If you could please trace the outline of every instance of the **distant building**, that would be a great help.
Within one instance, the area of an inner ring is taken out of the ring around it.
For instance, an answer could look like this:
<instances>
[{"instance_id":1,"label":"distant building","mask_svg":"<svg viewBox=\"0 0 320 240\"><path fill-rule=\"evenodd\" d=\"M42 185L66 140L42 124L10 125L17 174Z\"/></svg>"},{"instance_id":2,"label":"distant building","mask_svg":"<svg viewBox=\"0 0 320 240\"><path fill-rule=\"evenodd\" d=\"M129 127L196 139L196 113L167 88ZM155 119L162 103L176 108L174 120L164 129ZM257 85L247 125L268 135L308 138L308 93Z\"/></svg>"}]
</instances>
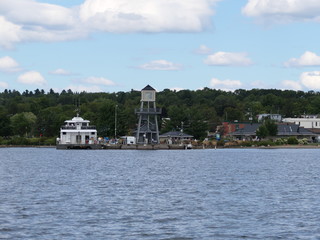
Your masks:
<instances>
[{"instance_id":1,"label":"distant building","mask_svg":"<svg viewBox=\"0 0 320 240\"><path fill-rule=\"evenodd\" d=\"M288 123L294 123L302 127L309 129L320 129L320 118L313 117L311 118L285 118L284 117L283 122Z\"/></svg>"},{"instance_id":2,"label":"distant building","mask_svg":"<svg viewBox=\"0 0 320 240\"><path fill-rule=\"evenodd\" d=\"M160 140L161 143L165 143L169 144L180 143L184 141L189 141L193 139L193 136L180 131L172 131L162 134L159 136Z\"/></svg>"},{"instance_id":3,"label":"distant building","mask_svg":"<svg viewBox=\"0 0 320 240\"><path fill-rule=\"evenodd\" d=\"M258 115L257 116L258 122L262 122L265 119L269 119L277 122L281 122L282 120L282 116L279 114L260 114Z\"/></svg>"},{"instance_id":4,"label":"distant building","mask_svg":"<svg viewBox=\"0 0 320 240\"><path fill-rule=\"evenodd\" d=\"M247 124L251 124L252 123L244 122L239 122L235 121L237 122L224 122L223 121L222 126L223 127L219 126L219 132L224 136L228 135L229 133L234 132L240 129L245 127Z\"/></svg>"},{"instance_id":5,"label":"distant building","mask_svg":"<svg viewBox=\"0 0 320 240\"><path fill-rule=\"evenodd\" d=\"M60 138L57 139L59 145L81 144L94 144L97 140L97 131L95 126L89 125L90 121L89 120L85 120L77 115L76 117L72 118L72 120L67 120L65 121L65 125L61 126L60 131Z\"/></svg>"},{"instance_id":6,"label":"distant building","mask_svg":"<svg viewBox=\"0 0 320 240\"><path fill-rule=\"evenodd\" d=\"M314 133L309 130L302 127L296 124L292 123L278 123L277 126L278 128L278 132L276 137L282 138L289 137L293 136L297 138L306 138L310 140L311 141L315 141L318 135ZM235 131L228 134L230 136L237 140L244 140L249 141L257 139L256 130L262 125L259 123L255 123L253 124L244 124L244 126Z\"/></svg>"}]
</instances>

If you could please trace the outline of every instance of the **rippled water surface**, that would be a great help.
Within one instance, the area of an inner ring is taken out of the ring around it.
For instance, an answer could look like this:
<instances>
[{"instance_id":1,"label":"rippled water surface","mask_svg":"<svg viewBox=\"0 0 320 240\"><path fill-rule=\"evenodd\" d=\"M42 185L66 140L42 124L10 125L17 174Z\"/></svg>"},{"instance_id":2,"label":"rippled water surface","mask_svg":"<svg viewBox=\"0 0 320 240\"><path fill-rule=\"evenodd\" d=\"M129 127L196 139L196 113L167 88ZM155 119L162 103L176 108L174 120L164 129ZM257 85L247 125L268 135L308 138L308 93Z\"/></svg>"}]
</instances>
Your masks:
<instances>
[{"instance_id":1,"label":"rippled water surface","mask_svg":"<svg viewBox=\"0 0 320 240\"><path fill-rule=\"evenodd\" d=\"M320 149L260 150L256 149L190 150L165 150L149 151L127 150L67 151L51 149L25 148L0 148L0 239L153 239L313 239L320 239Z\"/></svg>"}]
</instances>

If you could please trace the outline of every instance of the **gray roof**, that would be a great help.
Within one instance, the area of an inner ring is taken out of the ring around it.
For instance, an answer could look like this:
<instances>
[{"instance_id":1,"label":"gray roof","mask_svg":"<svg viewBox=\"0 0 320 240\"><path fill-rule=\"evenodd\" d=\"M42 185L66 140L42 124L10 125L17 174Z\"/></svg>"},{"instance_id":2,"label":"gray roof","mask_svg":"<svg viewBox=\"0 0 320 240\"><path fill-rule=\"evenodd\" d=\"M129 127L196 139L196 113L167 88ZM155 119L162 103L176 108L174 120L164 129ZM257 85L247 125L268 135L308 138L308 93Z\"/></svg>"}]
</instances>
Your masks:
<instances>
[{"instance_id":1,"label":"gray roof","mask_svg":"<svg viewBox=\"0 0 320 240\"><path fill-rule=\"evenodd\" d=\"M278 136L313 136L317 135L313 133L309 130L299 126L300 125L292 124L278 124Z\"/></svg>"},{"instance_id":2,"label":"gray roof","mask_svg":"<svg viewBox=\"0 0 320 240\"><path fill-rule=\"evenodd\" d=\"M307 129L306 129L295 124L277 124L278 130L277 136L315 136L317 135L313 133ZM229 133L229 135L234 136L251 136L256 135L256 131L260 126L262 124L256 123L252 124L247 124L242 128L235 131L236 132Z\"/></svg>"},{"instance_id":3,"label":"gray roof","mask_svg":"<svg viewBox=\"0 0 320 240\"><path fill-rule=\"evenodd\" d=\"M184 132L176 131L171 131L160 135L159 137L171 137L186 138L193 138L193 136L185 133Z\"/></svg>"},{"instance_id":4,"label":"gray roof","mask_svg":"<svg viewBox=\"0 0 320 240\"><path fill-rule=\"evenodd\" d=\"M262 124L258 123L253 123L251 124L245 124L244 128L239 129L234 132L229 133L229 135L236 136L240 135L243 136L250 135L248 136L253 135L257 134L256 133L256 131L260 126Z\"/></svg>"}]
</instances>

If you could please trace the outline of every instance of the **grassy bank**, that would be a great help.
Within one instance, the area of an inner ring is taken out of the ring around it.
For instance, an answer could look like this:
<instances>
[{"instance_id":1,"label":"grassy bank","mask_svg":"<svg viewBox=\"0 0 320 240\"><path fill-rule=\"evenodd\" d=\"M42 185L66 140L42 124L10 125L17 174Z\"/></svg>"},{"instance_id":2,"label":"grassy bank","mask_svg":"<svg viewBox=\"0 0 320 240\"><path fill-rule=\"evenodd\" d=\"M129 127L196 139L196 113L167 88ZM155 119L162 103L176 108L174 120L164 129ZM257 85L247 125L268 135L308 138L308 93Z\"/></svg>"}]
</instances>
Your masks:
<instances>
[{"instance_id":1,"label":"grassy bank","mask_svg":"<svg viewBox=\"0 0 320 240\"><path fill-rule=\"evenodd\" d=\"M0 145L5 146L11 146L9 145L17 146L49 146L56 145L56 138L48 138L44 137L34 138L16 137L5 138L1 137L0 138Z\"/></svg>"}]
</instances>

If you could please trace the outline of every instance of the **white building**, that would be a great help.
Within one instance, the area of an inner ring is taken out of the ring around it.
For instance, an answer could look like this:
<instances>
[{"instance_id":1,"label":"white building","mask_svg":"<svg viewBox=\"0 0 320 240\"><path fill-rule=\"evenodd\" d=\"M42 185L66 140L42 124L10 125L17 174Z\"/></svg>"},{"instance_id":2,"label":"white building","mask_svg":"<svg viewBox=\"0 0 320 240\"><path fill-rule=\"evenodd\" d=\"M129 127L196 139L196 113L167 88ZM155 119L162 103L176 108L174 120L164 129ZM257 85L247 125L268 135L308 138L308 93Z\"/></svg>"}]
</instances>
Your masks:
<instances>
[{"instance_id":1,"label":"white building","mask_svg":"<svg viewBox=\"0 0 320 240\"><path fill-rule=\"evenodd\" d=\"M320 118L315 118L315 117L313 118L285 118L284 117L283 122L292 123L294 123L302 127L309 129L320 129Z\"/></svg>"},{"instance_id":2,"label":"white building","mask_svg":"<svg viewBox=\"0 0 320 240\"><path fill-rule=\"evenodd\" d=\"M277 122L281 122L282 118L283 117L279 114L259 114L258 116L257 114L258 122L262 122L265 119L269 119Z\"/></svg>"},{"instance_id":3,"label":"white building","mask_svg":"<svg viewBox=\"0 0 320 240\"><path fill-rule=\"evenodd\" d=\"M61 127L60 132L60 138L56 140L58 140L58 144L62 145L67 144L65 145L80 144L93 144L97 142L97 131L95 126L91 126L89 125L90 121L84 119L78 116L76 117L75 117L71 120L67 120L65 121L65 125Z\"/></svg>"}]
</instances>

